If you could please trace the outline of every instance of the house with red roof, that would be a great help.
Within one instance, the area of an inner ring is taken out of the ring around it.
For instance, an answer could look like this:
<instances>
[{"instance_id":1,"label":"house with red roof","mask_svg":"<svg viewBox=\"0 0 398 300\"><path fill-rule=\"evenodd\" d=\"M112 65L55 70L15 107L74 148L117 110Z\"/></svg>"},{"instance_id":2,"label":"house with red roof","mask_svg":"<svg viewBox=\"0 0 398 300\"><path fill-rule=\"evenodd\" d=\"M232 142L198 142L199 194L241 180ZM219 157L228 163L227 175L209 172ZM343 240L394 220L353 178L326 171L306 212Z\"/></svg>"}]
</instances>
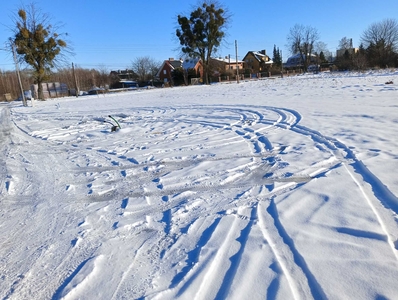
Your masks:
<instances>
[{"instance_id":1,"label":"house with red roof","mask_svg":"<svg viewBox=\"0 0 398 300\"><path fill-rule=\"evenodd\" d=\"M198 73L202 79L203 75L203 68L201 60L196 58L188 58L184 60L182 59L175 60L174 58L170 58L167 60L165 60L159 69L156 75L156 78L165 83L173 84L173 72L178 69L182 70L184 74L184 77L188 78L188 72L193 70L197 75ZM187 79L185 84L188 84Z\"/></svg>"}]
</instances>

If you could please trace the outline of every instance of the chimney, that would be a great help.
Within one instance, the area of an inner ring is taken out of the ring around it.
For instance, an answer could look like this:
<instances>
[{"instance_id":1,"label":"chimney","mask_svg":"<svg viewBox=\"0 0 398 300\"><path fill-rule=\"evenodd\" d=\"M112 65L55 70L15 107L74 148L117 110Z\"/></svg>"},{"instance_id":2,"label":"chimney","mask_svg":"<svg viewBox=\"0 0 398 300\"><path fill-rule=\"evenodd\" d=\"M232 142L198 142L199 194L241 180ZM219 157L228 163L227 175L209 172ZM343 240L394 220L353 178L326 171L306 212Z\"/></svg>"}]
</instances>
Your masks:
<instances>
[{"instance_id":1,"label":"chimney","mask_svg":"<svg viewBox=\"0 0 398 300\"><path fill-rule=\"evenodd\" d=\"M174 58L169 58L169 61L174 61Z\"/></svg>"}]
</instances>

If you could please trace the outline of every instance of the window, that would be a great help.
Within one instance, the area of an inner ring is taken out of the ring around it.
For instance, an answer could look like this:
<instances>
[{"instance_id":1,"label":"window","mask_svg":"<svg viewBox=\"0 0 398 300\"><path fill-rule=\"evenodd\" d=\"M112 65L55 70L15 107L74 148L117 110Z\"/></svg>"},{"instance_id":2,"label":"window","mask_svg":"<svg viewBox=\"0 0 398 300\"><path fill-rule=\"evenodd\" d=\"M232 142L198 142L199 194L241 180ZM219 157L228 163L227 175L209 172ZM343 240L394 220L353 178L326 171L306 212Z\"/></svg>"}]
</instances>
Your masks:
<instances>
[{"instance_id":1,"label":"window","mask_svg":"<svg viewBox=\"0 0 398 300\"><path fill-rule=\"evenodd\" d=\"M167 73L167 71L165 70L163 70L163 74L166 75Z\"/></svg>"}]
</instances>

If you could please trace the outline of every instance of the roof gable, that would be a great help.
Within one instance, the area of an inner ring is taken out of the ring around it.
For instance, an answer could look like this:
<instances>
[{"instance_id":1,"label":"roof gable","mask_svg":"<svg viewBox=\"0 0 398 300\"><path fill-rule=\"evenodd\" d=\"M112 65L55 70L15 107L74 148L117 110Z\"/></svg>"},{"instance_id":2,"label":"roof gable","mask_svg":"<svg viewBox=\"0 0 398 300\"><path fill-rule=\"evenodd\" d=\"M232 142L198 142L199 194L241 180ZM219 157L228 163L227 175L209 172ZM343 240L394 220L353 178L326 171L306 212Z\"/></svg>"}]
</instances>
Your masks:
<instances>
[{"instance_id":1,"label":"roof gable","mask_svg":"<svg viewBox=\"0 0 398 300\"><path fill-rule=\"evenodd\" d=\"M168 60L167 62L171 65L173 69L175 69L181 67L182 67L182 61L180 60Z\"/></svg>"},{"instance_id":2,"label":"roof gable","mask_svg":"<svg viewBox=\"0 0 398 300\"><path fill-rule=\"evenodd\" d=\"M229 57L224 58L218 57L214 58L211 59L228 64L244 63L243 62L245 61L237 60L235 58Z\"/></svg>"},{"instance_id":3,"label":"roof gable","mask_svg":"<svg viewBox=\"0 0 398 300\"><path fill-rule=\"evenodd\" d=\"M190 58L192 59L187 59L182 63L182 67L184 70L193 69L196 67L200 60L199 58Z\"/></svg>"},{"instance_id":4,"label":"roof gable","mask_svg":"<svg viewBox=\"0 0 398 300\"><path fill-rule=\"evenodd\" d=\"M164 60L156 75L157 76L159 76L162 71L168 67L168 69L173 70L182 66L182 61L180 60L168 59L170 60Z\"/></svg>"},{"instance_id":5,"label":"roof gable","mask_svg":"<svg viewBox=\"0 0 398 300\"><path fill-rule=\"evenodd\" d=\"M269 56L265 54L265 50L261 50L263 51L249 51L245 56L243 59L245 61L248 56L254 57L258 62L266 62L270 61L270 57Z\"/></svg>"}]
</instances>

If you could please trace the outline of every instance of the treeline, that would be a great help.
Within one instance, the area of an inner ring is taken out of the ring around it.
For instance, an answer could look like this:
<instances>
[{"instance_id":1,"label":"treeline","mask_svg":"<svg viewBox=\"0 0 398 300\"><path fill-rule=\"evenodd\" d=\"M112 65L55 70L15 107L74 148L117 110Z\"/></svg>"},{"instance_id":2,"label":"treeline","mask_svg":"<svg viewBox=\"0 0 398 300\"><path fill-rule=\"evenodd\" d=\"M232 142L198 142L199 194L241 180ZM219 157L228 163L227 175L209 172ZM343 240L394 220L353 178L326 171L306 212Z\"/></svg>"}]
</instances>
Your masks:
<instances>
[{"instance_id":1,"label":"treeline","mask_svg":"<svg viewBox=\"0 0 398 300\"><path fill-rule=\"evenodd\" d=\"M389 47L385 47L385 46L382 40L379 44L371 44L366 48L361 44L359 48L355 49L346 49L342 55L336 58L335 65L338 70L355 70L378 69L382 69L391 67L396 69L398 66L398 53L393 50Z\"/></svg>"},{"instance_id":2,"label":"treeline","mask_svg":"<svg viewBox=\"0 0 398 300\"><path fill-rule=\"evenodd\" d=\"M302 66L304 70L307 70L309 65L316 63L322 65L320 67L329 66L339 70L363 70L372 68L381 68L398 67L398 21L394 19L386 19L379 22L372 23L360 36L360 46L357 48L353 47L352 39L344 37L340 40L337 52L337 58L332 61L324 59L328 57L326 44L320 41L320 35L317 29L311 26L306 26L298 24L291 28L287 39L288 43L287 45L291 53L297 56L300 60L298 66ZM274 50L274 58L276 61L275 54Z\"/></svg>"},{"instance_id":3,"label":"treeline","mask_svg":"<svg viewBox=\"0 0 398 300\"><path fill-rule=\"evenodd\" d=\"M16 72L8 71L0 71L0 98L3 102L4 101L12 99L16 99L20 92L17 75Z\"/></svg>"},{"instance_id":4,"label":"treeline","mask_svg":"<svg viewBox=\"0 0 398 300\"><path fill-rule=\"evenodd\" d=\"M79 68L75 68L75 76L74 77L72 68L67 68L61 69L56 72L52 73L48 76L47 82L56 82L65 83L70 90L75 88L75 77L78 86L79 90L87 91L93 87L105 87L112 86L115 82L119 81L119 78L112 76L108 70L99 68L100 69L86 69L77 67ZM14 100L18 98L21 94L16 73L15 71L0 71L0 100L4 101L9 100L7 98ZM23 70L20 73L23 90L30 90L31 85L35 83L31 70Z\"/></svg>"}]
</instances>

